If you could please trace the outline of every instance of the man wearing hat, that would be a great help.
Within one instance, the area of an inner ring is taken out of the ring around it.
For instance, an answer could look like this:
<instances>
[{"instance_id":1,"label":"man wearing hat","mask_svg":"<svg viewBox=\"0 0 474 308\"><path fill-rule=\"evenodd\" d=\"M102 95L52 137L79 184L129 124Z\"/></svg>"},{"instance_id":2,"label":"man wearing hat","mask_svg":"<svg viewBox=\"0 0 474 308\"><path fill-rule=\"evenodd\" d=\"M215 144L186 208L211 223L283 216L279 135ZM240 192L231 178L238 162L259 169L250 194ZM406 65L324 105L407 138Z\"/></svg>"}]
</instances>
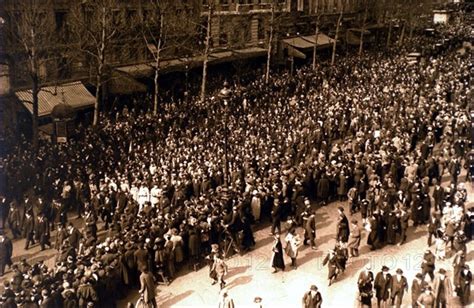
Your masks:
<instances>
[{"instance_id":1,"label":"man wearing hat","mask_svg":"<svg viewBox=\"0 0 474 308\"><path fill-rule=\"evenodd\" d=\"M451 298L453 294L453 287L450 279L446 275L446 269L440 268L438 272L439 275L434 279L433 286L433 292L435 297L436 307L446 308Z\"/></svg>"},{"instance_id":2,"label":"man wearing hat","mask_svg":"<svg viewBox=\"0 0 474 308\"><path fill-rule=\"evenodd\" d=\"M427 286L424 290L424 292L420 294L420 295L417 300L417 304L416 307L431 307L429 308L435 307L435 296L433 295L431 286Z\"/></svg>"},{"instance_id":3,"label":"man wearing hat","mask_svg":"<svg viewBox=\"0 0 474 308\"><path fill-rule=\"evenodd\" d=\"M220 293L220 297L219 301L218 308L235 308L233 300L229 295L227 290L226 289L222 289Z\"/></svg>"},{"instance_id":4,"label":"man wearing hat","mask_svg":"<svg viewBox=\"0 0 474 308\"><path fill-rule=\"evenodd\" d=\"M387 301L390 297L391 290L390 288L391 284L391 280L392 278L388 267L384 265L379 273L376 275L374 284L374 288L375 288L378 307L387 307L388 305Z\"/></svg>"},{"instance_id":5,"label":"man wearing hat","mask_svg":"<svg viewBox=\"0 0 474 308\"><path fill-rule=\"evenodd\" d=\"M423 281L423 276L421 273L417 273L415 277L412 282L411 288L412 306L414 307L418 307L418 303L417 303L419 296L423 293L424 289L428 286L428 284L424 279Z\"/></svg>"},{"instance_id":6,"label":"man wearing hat","mask_svg":"<svg viewBox=\"0 0 474 308\"><path fill-rule=\"evenodd\" d=\"M309 208L309 212L307 211L306 210L307 215L304 215L302 219L303 220L304 234L304 244L306 245L310 245L312 249L316 249L315 241L316 231L316 220L315 211L311 211Z\"/></svg>"},{"instance_id":7,"label":"man wearing hat","mask_svg":"<svg viewBox=\"0 0 474 308\"><path fill-rule=\"evenodd\" d=\"M275 197L273 206L271 212L272 224L271 231L271 235L275 235L275 230L278 229L278 233L281 233L281 227L282 211L281 207L280 202L277 197L276 199Z\"/></svg>"},{"instance_id":8,"label":"man wearing hat","mask_svg":"<svg viewBox=\"0 0 474 308\"><path fill-rule=\"evenodd\" d=\"M458 285L456 289L457 289L457 294L460 298L461 304L466 306L469 304L470 300L471 287L472 279L472 274L468 265L466 264L465 264L459 275Z\"/></svg>"},{"instance_id":9,"label":"man wearing hat","mask_svg":"<svg viewBox=\"0 0 474 308\"><path fill-rule=\"evenodd\" d=\"M146 268L143 268L139 278L140 282L140 288L139 292L141 295L147 307L157 307L156 296L156 286L154 280L153 275L148 269L148 267L144 267Z\"/></svg>"},{"instance_id":10,"label":"man wearing hat","mask_svg":"<svg viewBox=\"0 0 474 308\"><path fill-rule=\"evenodd\" d=\"M435 256L431 251L430 249L427 249L424 254L421 267L422 271L423 279L425 279L427 273L430 277L432 281L434 279L435 261Z\"/></svg>"},{"instance_id":11,"label":"man wearing hat","mask_svg":"<svg viewBox=\"0 0 474 308\"><path fill-rule=\"evenodd\" d=\"M345 214L344 215L344 210L343 206L338 208L339 216L337 226L337 239L338 243L340 241L347 244L349 236L350 232L348 220Z\"/></svg>"},{"instance_id":12,"label":"man wearing hat","mask_svg":"<svg viewBox=\"0 0 474 308\"><path fill-rule=\"evenodd\" d=\"M398 308L400 308L403 300L404 292L409 290L408 289L408 284L407 280L405 276L403 276L403 272L399 267L396 271L396 275L391 279L391 284L390 288L391 292L392 305L394 305Z\"/></svg>"},{"instance_id":13,"label":"man wearing hat","mask_svg":"<svg viewBox=\"0 0 474 308\"><path fill-rule=\"evenodd\" d=\"M4 274L5 269L7 265L10 267L12 266L12 262L11 258L13 253L13 246L11 241L8 237L3 234L3 230L0 230L0 276L1 278Z\"/></svg>"},{"instance_id":14,"label":"man wearing hat","mask_svg":"<svg viewBox=\"0 0 474 308\"><path fill-rule=\"evenodd\" d=\"M371 307L372 298L373 294L373 286L374 276L371 270L371 268L370 264L367 264L364 270L360 272L357 284L358 284L358 289L360 298L359 299L362 307Z\"/></svg>"},{"instance_id":15,"label":"man wearing hat","mask_svg":"<svg viewBox=\"0 0 474 308\"><path fill-rule=\"evenodd\" d=\"M311 285L310 290L305 293L302 300L302 307L305 308L320 308L322 303L322 297L316 286L317 285Z\"/></svg>"}]
</instances>

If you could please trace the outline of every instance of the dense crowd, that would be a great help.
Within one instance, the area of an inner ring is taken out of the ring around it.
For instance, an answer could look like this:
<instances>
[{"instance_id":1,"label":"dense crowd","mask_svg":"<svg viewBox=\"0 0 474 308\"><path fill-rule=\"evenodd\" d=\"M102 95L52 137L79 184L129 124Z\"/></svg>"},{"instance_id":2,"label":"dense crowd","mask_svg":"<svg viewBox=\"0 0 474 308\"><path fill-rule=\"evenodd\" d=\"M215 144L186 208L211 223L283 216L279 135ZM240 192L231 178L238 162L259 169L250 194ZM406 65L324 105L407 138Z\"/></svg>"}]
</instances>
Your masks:
<instances>
[{"instance_id":1,"label":"dense crowd","mask_svg":"<svg viewBox=\"0 0 474 308\"><path fill-rule=\"evenodd\" d=\"M200 103L193 101L164 105L158 116L126 108L115 117L104 119L99 127L81 128L80 137L66 144L42 145L35 156L25 142L3 161L7 182L0 213L3 230L8 226L14 238L26 238L25 250L38 241L42 249L57 248L56 266L49 268L42 263L30 265L25 261L12 265L8 259L2 259L1 276L6 265L11 267L13 278L5 283L3 307L49 302L51 307L108 307L141 281L140 273L150 272L163 282L169 282L185 264L197 265L216 243L227 256L233 251L242 253L255 246L252 225L266 219L272 222L272 234L282 233L281 223L289 220L305 229L305 243L316 249L311 201L323 206L332 201L349 199L351 213L360 212L368 235L368 244L374 249L405 242L409 219L416 225L428 224L435 239L437 258L446 258L446 244L454 252L465 249L465 242L472 237L472 217L464 207L466 191L459 176L464 164L471 167L468 103L471 95L469 85L470 61L446 47L446 51L417 65L407 64L403 49L389 53L369 52L363 57L346 56L333 67L321 65L317 71L304 67L291 76L287 73L273 76L268 84L258 77L246 85L234 84L227 105L216 95ZM342 210L337 235L340 247L350 247L352 257L357 255L360 242L357 221L349 223ZM82 218L81 228L67 220L70 210ZM446 189L439 185L444 175L450 175L451 186ZM105 236L99 237L98 222L103 222ZM429 188L435 186L434 204L430 201ZM227 150L229 172L226 179L225 154ZM462 40L464 29L457 30L455 36ZM335 274L341 265L335 260L333 264ZM431 211L436 212L437 221L432 220ZM51 236L51 230L56 230L55 241ZM438 144L442 151L432 151Z\"/></svg>"}]
</instances>

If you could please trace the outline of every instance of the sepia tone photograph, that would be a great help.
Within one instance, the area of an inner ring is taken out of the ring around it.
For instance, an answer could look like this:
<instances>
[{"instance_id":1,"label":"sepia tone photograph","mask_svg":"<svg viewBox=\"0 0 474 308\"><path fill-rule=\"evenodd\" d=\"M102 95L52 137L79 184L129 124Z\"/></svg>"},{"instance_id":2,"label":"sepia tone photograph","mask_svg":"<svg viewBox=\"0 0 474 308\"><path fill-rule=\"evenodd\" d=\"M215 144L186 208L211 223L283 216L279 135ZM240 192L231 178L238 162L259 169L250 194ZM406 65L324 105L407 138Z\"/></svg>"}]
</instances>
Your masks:
<instances>
[{"instance_id":1,"label":"sepia tone photograph","mask_svg":"<svg viewBox=\"0 0 474 308\"><path fill-rule=\"evenodd\" d=\"M352 308L429 308L474 307L471 294L474 259L474 103L471 78L473 74L474 0L0 0L0 308Z\"/></svg>"}]
</instances>

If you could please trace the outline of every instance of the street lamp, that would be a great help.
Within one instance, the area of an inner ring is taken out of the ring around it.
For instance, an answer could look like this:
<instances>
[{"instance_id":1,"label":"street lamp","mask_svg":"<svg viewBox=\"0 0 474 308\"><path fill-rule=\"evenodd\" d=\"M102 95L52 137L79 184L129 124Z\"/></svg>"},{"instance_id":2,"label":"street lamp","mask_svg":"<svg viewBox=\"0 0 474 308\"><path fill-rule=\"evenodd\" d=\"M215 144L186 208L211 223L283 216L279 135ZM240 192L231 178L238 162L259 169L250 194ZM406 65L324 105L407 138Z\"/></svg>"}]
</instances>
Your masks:
<instances>
[{"instance_id":1,"label":"street lamp","mask_svg":"<svg viewBox=\"0 0 474 308\"><path fill-rule=\"evenodd\" d=\"M219 93L219 97L223 100L225 116L224 121L224 161L225 165L224 172L224 185L227 186L228 182L229 171L228 168L228 132L227 128L228 116L228 101L230 97L232 92L229 88L229 84L225 80L224 85L224 86Z\"/></svg>"}]
</instances>

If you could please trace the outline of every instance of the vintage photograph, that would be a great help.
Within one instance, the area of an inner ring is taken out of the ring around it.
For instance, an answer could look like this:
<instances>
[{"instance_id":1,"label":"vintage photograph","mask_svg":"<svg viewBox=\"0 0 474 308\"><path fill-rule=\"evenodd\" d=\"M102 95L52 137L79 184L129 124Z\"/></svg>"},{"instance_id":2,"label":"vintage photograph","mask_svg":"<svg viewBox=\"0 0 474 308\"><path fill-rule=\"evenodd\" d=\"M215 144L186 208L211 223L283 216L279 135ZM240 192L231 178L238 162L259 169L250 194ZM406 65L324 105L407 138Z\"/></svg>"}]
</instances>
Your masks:
<instances>
[{"instance_id":1,"label":"vintage photograph","mask_svg":"<svg viewBox=\"0 0 474 308\"><path fill-rule=\"evenodd\" d=\"M474 307L471 294L474 257L474 102L471 79L473 74L474 0L0 0L0 308L323 308L387 308L392 307L443 308Z\"/></svg>"}]
</instances>

